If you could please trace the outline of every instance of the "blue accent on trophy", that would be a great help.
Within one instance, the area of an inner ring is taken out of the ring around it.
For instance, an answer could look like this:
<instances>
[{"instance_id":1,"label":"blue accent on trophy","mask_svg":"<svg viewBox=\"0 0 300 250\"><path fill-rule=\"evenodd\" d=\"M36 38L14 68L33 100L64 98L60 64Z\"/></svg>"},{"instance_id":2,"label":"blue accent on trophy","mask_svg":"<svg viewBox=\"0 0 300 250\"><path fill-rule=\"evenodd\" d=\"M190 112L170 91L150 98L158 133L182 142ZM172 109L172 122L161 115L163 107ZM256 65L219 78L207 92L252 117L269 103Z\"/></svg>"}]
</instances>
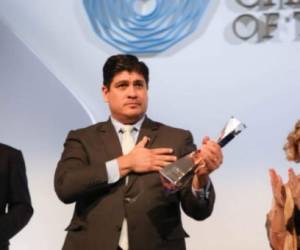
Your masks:
<instances>
[{"instance_id":1,"label":"blue accent on trophy","mask_svg":"<svg viewBox=\"0 0 300 250\"><path fill-rule=\"evenodd\" d=\"M83 0L84 6L94 30L99 37L112 46L125 53L140 54L147 54L158 53L166 50L186 37L195 31L207 8L209 0Z\"/></svg>"}]
</instances>

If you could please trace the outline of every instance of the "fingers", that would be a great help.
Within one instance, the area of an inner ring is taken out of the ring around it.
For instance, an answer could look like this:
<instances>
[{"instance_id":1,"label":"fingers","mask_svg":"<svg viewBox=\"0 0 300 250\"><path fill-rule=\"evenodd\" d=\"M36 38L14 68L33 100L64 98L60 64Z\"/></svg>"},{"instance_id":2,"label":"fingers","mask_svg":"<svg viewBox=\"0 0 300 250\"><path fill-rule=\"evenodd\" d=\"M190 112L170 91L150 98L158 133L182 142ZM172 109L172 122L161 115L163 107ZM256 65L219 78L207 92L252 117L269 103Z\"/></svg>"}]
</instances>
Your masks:
<instances>
[{"instance_id":1,"label":"fingers","mask_svg":"<svg viewBox=\"0 0 300 250\"><path fill-rule=\"evenodd\" d=\"M158 168L156 167L162 168L176 161L177 159L177 157L172 155L154 155L152 160L152 164L151 165L156 168Z\"/></svg>"},{"instance_id":2,"label":"fingers","mask_svg":"<svg viewBox=\"0 0 300 250\"><path fill-rule=\"evenodd\" d=\"M206 140L201 149L201 153L200 153L202 158L205 162L209 170L210 169L212 171L217 168L222 164L223 160L223 155L220 146L215 142L211 140Z\"/></svg>"},{"instance_id":3,"label":"fingers","mask_svg":"<svg viewBox=\"0 0 300 250\"><path fill-rule=\"evenodd\" d=\"M158 148L156 149L151 149L150 151L152 155L152 165L158 167L164 167L177 160L177 158L175 155L171 155L171 154L173 151L172 149L168 148Z\"/></svg>"},{"instance_id":4,"label":"fingers","mask_svg":"<svg viewBox=\"0 0 300 250\"><path fill-rule=\"evenodd\" d=\"M173 153L173 149L171 148L157 148L153 149L150 149L152 153L157 154L163 155L165 154L169 154ZM141 141L137 144L136 143L136 147L143 148L145 148L146 144L149 142L150 138L146 136L144 136Z\"/></svg>"},{"instance_id":5,"label":"fingers","mask_svg":"<svg viewBox=\"0 0 300 250\"><path fill-rule=\"evenodd\" d=\"M172 162L168 161L159 160L155 160L153 164L153 166L162 168L165 167L173 162L172 160Z\"/></svg>"},{"instance_id":6,"label":"fingers","mask_svg":"<svg viewBox=\"0 0 300 250\"><path fill-rule=\"evenodd\" d=\"M292 180L290 181L297 179L297 177L293 169L291 168L289 168L288 171L289 180Z\"/></svg>"},{"instance_id":7,"label":"fingers","mask_svg":"<svg viewBox=\"0 0 300 250\"><path fill-rule=\"evenodd\" d=\"M277 175L276 171L274 170L276 169L270 168L269 171L269 175L271 180L275 178Z\"/></svg>"},{"instance_id":8,"label":"fingers","mask_svg":"<svg viewBox=\"0 0 300 250\"><path fill-rule=\"evenodd\" d=\"M167 162L173 162L177 160L177 157L173 155L156 155L155 158L157 160L159 160Z\"/></svg>"},{"instance_id":9,"label":"fingers","mask_svg":"<svg viewBox=\"0 0 300 250\"><path fill-rule=\"evenodd\" d=\"M272 187L274 190L276 187L277 186L282 186L283 182L282 184L282 180L281 178L274 169L269 169L269 174Z\"/></svg>"},{"instance_id":10,"label":"fingers","mask_svg":"<svg viewBox=\"0 0 300 250\"><path fill-rule=\"evenodd\" d=\"M209 169L204 165L200 165L202 166L198 166L195 170L194 173L199 176L204 175L210 174L209 173Z\"/></svg>"},{"instance_id":11,"label":"fingers","mask_svg":"<svg viewBox=\"0 0 300 250\"><path fill-rule=\"evenodd\" d=\"M284 206L285 194L285 190L283 186L282 178L278 175L274 169L269 169L269 173L270 177L273 196L275 202L278 206L282 207Z\"/></svg>"},{"instance_id":12,"label":"fingers","mask_svg":"<svg viewBox=\"0 0 300 250\"><path fill-rule=\"evenodd\" d=\"M198 150L198 151L190 156L188 156L192 158L195 165L203 165L204 163L204 161L201 155L200 150Z\"/></svg>"},{"instance_id":13,"label":"fingers","mask_svg":"<svg viewBox=\"0 0 300 250\"><path fill-rule=\"evenodd\" d=\"M273 169L271 169L273 168L269 169L269 173L271 184L274 199L277 205L281 207L283 207L286 199L286 195L285 190L281 176ZM298 202L298 197L300 197L300 177L295 174L294 170L291 167L288 171L288 180L287 184L291 190L292 196L297 207L299 206L300 208L300 199Z\"/></svg>"},{"instance_id":14,"label":"fingers","mask_svg":"<svg viewBox=\"0 0 300 250\"><path fill-rule=\"evenodd\" d=\"M202 144L206 144L210 139L208 136L205 136L202 141Z\"/></svg>"},{"instance_id":15,"label":"fingers","mask_svg":"<svg viewBox=\"0 0 300 250\"><path fill-rule=\"evenodd\" d=\"M222 164L223 158L222 152L220 146L215 142L209 139L209 137L204 137L203 142L201 149L196 152L193 157L194 157L194 163L196 158L196 161L198 158L198 165L199 165L194 172L198 177L202 176L207 175L212 172L216 169Z\"/></svg>"},{"instance_id":16,"label":"fingers","mask_svg":"<svg viewBox=\"0 0 300 250\"><path fill-rule=\"evenodd\" d=\"M215 157L215 155L214 154L210 155L209 157L207 157L205 161L208 168L212 170L213 170L219 167L221 163L221 159L220 161L219 158Z\"/></svg>"},{"instance_id":17,"label":"fingers","mask_svg":"<svg viewBox=\"0 0 300 250\"><path fill-rule=\"evenodd\" d=\"M281 184L281 178L276 172L274 169L269 169L269 174L272 187L273 186L277 183Z\"/></svg>"},{"instance_id":18,"label":"fingers","mask_svg":"<svg viewBox=\"0 0 300 250\"><path fill-rule=\"evenodd\" d=\"M136 147L140 147L144 148L150 139L149 137L145 136L144 136L141 141L137 144L136 143Z\"/></svg>"},{"instance_id":19,"label":"fingers","mask_svg":"<svg viewBox=\"0 0 300 250\"><path fill-rule=\"evenodd\" d=\"M208 141L207 141L204 147L205 148L209 151L212 153L210 154L216 155L214 156L219 157L223 159L222 151L220 146L215 142L211 140L210 140Z\"/></svg>"},{"instance_id":20,"label":"fingers","mask_svg":"<svg viewBox=\"0 0 300 250\"><path fill-rule=\"evenodd\" d=\"M296 175L293 169L291 167L288 171L289 178L288 183L288 185L290 188L295 204L299 210L300 208L300 175Z\"/></svg>"},{"instance_id":21,"label":"fingers","mask_svg":"<svg viewBox=\"0 0 300 250\"><path fill-rule=\"evenodd\" d=\"M158 172L163 169L162 167L158 166L153 166L151 169L151 171L157 171Z\"/></svg>"},{"instance_id":22,"label":"fingers","mask_svg":"<svg viewBox=\"0 0 300 250\"><path fill-rule=\"evenodd\" d=\"M177 160L177 157L171 154L174 151L170 148L165 148L149 149L144 147L146 142L147 138L143 138L141 142L131 151L130 155L131 167L131 171L139 173L158 171L169 164Z\"/></svg>"},{"instance_id":23,"label":"fingers","mask_svg":"<svg viewBox=\"0 0 300 250\"><path fill-rule=\"evenodd\" d=\"M151 149L151 152L158 155L165 154L169 154L173 153L173 149L171 148L154 148L156 149Z\"/></svg>"}]
</instances>

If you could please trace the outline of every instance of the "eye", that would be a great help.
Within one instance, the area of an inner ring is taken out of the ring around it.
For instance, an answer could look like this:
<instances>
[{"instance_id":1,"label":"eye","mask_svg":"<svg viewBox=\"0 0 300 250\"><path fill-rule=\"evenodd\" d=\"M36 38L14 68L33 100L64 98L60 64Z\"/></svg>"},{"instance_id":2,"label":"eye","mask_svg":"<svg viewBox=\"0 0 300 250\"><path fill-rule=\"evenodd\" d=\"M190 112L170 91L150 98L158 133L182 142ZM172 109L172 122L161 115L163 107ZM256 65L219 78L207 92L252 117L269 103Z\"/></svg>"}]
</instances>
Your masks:
<instances>
[{"instance_id":1,"label":"eye","mask_svg":"<svg viewBox=\"0 0 300 250\"><path fill-rule=\"evenodd\" d=\"M145 82L141 81L136 81L134 84L135 87L139 89L143 89L145 86L146 85Z\"/></svg>"},{"instance_id":2,"label":"eye","mask_svg":"<svg viewBox=\"0 0 300 250\"><path fill-rule=\"evenodd\" d=\"M129 85L127 84L129 83L121 82L119 84L118 83L116 87L119 89L127 89L125 88Z\"/></svg>"}]
</instances>

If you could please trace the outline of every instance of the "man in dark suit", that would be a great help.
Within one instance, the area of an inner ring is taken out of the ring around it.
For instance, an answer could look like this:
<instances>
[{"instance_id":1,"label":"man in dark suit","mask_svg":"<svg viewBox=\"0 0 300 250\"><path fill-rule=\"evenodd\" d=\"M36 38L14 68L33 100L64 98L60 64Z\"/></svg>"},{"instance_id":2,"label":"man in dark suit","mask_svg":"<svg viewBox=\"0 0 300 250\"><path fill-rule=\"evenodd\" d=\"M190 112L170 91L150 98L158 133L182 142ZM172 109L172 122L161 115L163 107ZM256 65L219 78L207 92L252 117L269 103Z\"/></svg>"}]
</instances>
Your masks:
<instances>
[{"instance_id":1,"label":"man in dark suit","mask_svg":"<svg viewBox=\"0 0 300 250\"><path fill-rule=\"evenodd\" d=\"M215 196L213 186L208 176L210 172L218 168L222 161L222 153L218 144L206 138L197 154L202 160L202 166L197 168L193 179L179 192L168 192L162 183L158 171L165 166L190 153L196 149L190 132L181 129L173 128L151 120L145 115L148 101L148 67L133 55L117 55L109 58L103 68L103 78L104 84L102 88L103 96L111 111L111 116L109 120L89 127L70 132L66 140L64 151L56 169L55 178L55 189L59 198L65 203L76 203L73 218L67 229L68 233L64 245L63 250L115 250L119 249L130 250L182 250L186 249L184 238L188 236L182 226L180 210L180 204L187 215L197 220L203 220L212 214Z\"/></svg>"},{"instance_id":2,"label":"man in dark suit","mask_svg":"<svg viewBox=\"0 0 300 250\"><path fill-rule=\"evenodd\" d=\"M9 239L13 237L16 234L27 224L33 213L27 182L24 160L20 151L6 145L0 143L0 250L7 250L9 245Z\"/></svg>"}]
</instances>

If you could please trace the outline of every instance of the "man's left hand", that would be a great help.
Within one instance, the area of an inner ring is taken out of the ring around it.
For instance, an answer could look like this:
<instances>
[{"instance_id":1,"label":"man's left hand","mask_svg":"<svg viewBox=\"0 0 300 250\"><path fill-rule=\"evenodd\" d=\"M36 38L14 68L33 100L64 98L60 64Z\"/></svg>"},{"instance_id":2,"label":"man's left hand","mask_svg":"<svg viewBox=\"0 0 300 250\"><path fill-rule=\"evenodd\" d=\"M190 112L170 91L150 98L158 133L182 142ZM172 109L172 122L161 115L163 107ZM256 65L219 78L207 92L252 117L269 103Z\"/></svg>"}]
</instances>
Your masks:
<instances>
[{"instance_id":1,"label":"man's left hand","mask_svg":"<svg viewBox=\"0 0 300 250\"><path fill-rule=\"evenodd\" d=\"M217 169L222 164L223 160L223 155L221 149L221 147L216 142L212 140L208 137L205 137L202 142L202 145L200 149L196 151L195 155L193 156L200 160L198 165L196 169L195 170L195 174L193 180L193 186L195 189L199 189L204 187L207 183L209 174Z\"/></svg>"}]
</instances>

